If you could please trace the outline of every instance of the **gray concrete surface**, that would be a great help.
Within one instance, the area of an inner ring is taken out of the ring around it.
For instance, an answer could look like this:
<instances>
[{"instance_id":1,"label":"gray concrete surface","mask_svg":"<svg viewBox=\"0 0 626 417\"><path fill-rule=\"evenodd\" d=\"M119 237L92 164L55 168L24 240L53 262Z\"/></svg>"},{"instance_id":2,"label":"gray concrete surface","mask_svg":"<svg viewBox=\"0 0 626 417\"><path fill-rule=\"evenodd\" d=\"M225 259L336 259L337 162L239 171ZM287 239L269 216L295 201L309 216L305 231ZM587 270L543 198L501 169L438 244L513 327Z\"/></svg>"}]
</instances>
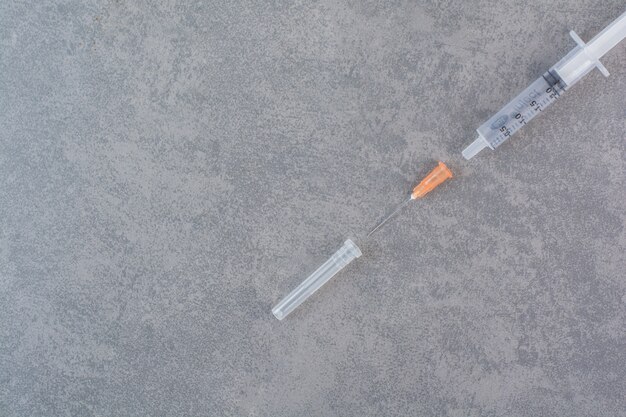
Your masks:
<instances>
[{"instance_id":1,"label":"gray concrete surface","mask_svg":"<svg viewBox=\"0 0 626 417\"><path fill-rule=\"evenodd\" d=\"M610 79L593 72L511 142L466 163L459 156L481 122L573 47L570 28L587 40L625 10L623 0L364 2L344 1L296 2L143 2L119 1L1 2L0 11L0 416L626 416L626 144L626 44L605 57ZM271 316L270 308L350 236L355 236L365 254L282 323ZM361 237L439 158L448 162L458 176L420 204L414 205L367 242Z\"/></svg>"}]
</instances>

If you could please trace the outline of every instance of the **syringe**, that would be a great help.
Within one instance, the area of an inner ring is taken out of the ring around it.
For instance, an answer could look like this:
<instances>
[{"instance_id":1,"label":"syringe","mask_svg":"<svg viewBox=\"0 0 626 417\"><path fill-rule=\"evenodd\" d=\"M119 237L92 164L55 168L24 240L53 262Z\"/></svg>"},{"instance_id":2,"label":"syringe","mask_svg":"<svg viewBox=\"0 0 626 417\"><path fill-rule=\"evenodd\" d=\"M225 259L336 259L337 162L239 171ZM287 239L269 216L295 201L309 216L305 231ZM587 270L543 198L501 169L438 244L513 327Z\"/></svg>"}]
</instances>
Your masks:
<instances>
[{"instance_id":1,"label":"syringe","mask_svg":"<svg viewBox=\"0 0 626 417\"><path fill-rule=\"evenodd\" d=\"M478 138L462 152L465 159L470 159L487 146L493 150L504 142L533 118L543 111L566 91L594 68L598 68L606 77L609 73L599 60L604 55L626 37L626 11L585 45L581 39L573 30L569 33L576 42L577 46L525 90L477 129Z\"/></svg>"}]
</instances>

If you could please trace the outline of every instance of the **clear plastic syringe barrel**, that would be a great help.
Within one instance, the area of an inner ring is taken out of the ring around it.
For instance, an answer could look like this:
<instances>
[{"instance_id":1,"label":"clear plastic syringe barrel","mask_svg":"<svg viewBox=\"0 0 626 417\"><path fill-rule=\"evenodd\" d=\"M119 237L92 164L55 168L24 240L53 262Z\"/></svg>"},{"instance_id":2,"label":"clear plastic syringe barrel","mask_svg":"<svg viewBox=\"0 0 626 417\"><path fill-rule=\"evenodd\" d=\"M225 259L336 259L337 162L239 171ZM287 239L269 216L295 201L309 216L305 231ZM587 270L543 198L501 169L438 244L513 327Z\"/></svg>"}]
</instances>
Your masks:
<instances>
[{"instance_id":1,"label":"clear plastic syringe barrel","mask_svg":"<svg viewBox=\"0 0 626 417\"><path fill-rule=\"evenodd\" d=\"M501 144L558 98L562 92L571 87L594 68L598 68L606 77L610 74L598 60L626 37L626 11L590 40L586 45L574 31L569 33L578 45L548 71L485 123L477 129L478 138L462 152L465 159L470 159L486 147L494 149Z\"/></svg>"},{"instance_id":2,"label":"clear plastic syringe barrel","mask_svg":"<svg viewBox=\"0 0 626 417\"><path fill-rule=\"evenodd\" d=\"M358 247L349 238L340 249L334 254L322 265L297 287L277 304L271 311L277 319L282 320L338 272L347 265L354 259L360 257L362 253Z\"/></svg>"},{"instance_id":3,"label":"clear plastic syringe barrel","mask_svg":"<svg viewBox=\"0 0 626 417\"><path fill-rule=\"evenodd\" d=\"M463 151L463 156L468 160L485 147L494 149L503 143L532 119L543 111L557 99L565 90L564 85L549 70L477 129L478 137L474 142Z\"/></svg>"}]
</instances>

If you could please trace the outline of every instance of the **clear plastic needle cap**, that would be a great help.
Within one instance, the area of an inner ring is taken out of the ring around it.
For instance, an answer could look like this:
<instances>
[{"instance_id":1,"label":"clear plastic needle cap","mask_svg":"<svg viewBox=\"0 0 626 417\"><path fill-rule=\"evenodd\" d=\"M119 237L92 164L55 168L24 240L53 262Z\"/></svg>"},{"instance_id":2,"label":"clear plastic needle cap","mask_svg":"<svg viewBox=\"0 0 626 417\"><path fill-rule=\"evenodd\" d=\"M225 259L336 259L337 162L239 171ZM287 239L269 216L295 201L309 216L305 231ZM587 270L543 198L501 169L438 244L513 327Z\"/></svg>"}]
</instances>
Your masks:
<instances>
[{"instance_id":1,"label":"clear plastic needle cap","mask_svg":"<svg viewBox=\"0 0 626 417\"><path fill-rule=\"evenodd\" d=\"M336 274L353 260L361 256L361 251L358 247L352 240L348 239L340 249L336 252L322 265L297 287L277 304L271 311L277 319L282 320Z\"/></svg>"}]
</instances>

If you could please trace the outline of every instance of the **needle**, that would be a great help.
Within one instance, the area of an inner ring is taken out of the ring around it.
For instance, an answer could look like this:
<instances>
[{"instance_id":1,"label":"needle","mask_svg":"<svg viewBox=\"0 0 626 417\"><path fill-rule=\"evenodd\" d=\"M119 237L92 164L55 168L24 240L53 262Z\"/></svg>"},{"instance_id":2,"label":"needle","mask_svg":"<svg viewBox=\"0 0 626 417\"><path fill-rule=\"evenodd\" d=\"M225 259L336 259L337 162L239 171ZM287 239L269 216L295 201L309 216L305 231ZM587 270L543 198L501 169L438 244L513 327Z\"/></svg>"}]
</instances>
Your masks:
<instances>
[{"instance_id":1,"label":"needle","mask_svg":"<svg viewBox=\"0 0 626 417\"><path fill-rule=\"evenodd\" d=\"M380 228L389 220L397 214L411 201L424 196L446 180L453 177L452 173L443 162L439 162L437 167L432 170L413 190L409 197L404 201L392 212L380 222L368 233L367 237L371 236L374 232Z\"/></svg>"},{"instance_id":2,"label":"needle","mask_svg":"<svg viewBox=\"0 0 626 417\"><path fill-rule=\"evenodd\" d=\"M392 212L381 221L368 233L367 237L371 236L372 234L380 228L388 221L396 215L412 200L412 196L410 194L409 197L404 201Z\"/></svg>"}]
</instances>

